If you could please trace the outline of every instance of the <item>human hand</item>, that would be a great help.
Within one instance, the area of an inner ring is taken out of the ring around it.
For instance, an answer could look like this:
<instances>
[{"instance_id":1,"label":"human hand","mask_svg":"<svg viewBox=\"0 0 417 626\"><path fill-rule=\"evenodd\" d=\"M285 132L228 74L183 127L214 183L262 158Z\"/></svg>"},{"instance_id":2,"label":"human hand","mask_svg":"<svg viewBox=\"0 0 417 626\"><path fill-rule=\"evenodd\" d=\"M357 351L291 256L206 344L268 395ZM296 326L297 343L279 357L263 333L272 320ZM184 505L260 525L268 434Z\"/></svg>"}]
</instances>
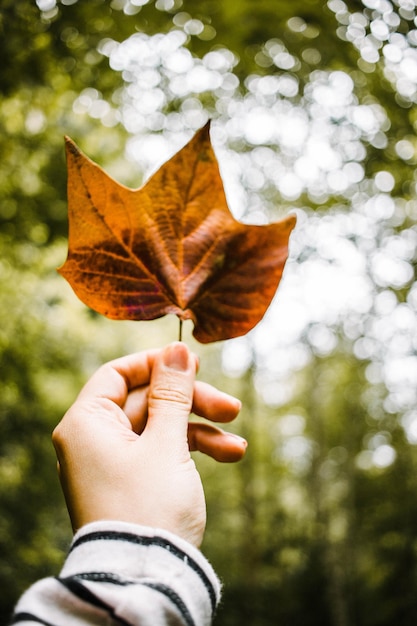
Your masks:
<instances>
[{"instance_id":1,"label":"human hand","mask_svg":"<svg viewBox=\"0 0 417 626\"><path fill-rule=\"evenodd\" d=\"M195 380L197 362L185 344L177 342L162 349L138 353L117 359L103 366L92 376L53 433L53 441L57 454L60 477L74 531L92 521L104 520L123 521L165 529L175 533L198 547L202 541L206 519L204 494L200 478L189 450L199 450L221 461L237 461L245 454L246 441L206 423L188 422L191 411L214 422L228 422L235 418L241 408L239 401L207 384Z\"/></svg>"}]
</instances>

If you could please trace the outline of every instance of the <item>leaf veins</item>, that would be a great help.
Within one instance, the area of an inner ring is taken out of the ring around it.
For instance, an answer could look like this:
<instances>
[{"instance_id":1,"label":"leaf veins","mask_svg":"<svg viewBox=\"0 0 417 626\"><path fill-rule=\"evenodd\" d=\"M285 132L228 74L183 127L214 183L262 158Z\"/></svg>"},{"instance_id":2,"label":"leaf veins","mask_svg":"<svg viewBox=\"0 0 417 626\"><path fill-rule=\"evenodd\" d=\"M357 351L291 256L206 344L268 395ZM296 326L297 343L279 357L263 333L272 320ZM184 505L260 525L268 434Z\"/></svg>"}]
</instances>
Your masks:
<instances>
[{"instance_id":1,"label":"leaf veins","mask_svg":"<svg viewBox=\"0 0 417 626\"><path fill-rule=\"evenodd\" d=\"M193 319L195 338L204 343L240 336L252 329L264 315L278 287L288 254L289 236L295 224L295 216L291 215L278 222L261 226L243 224L234 219L228 208L217 161L211 145L208 123L192 140L157 171L141 189L132 190L116 182L81 152L71 140L67 139L69 234L68 257L59 271L69 282L80 299L94 310L112 319L149 320L174 313L182 320Z\"/></svg>"}]
</instances>

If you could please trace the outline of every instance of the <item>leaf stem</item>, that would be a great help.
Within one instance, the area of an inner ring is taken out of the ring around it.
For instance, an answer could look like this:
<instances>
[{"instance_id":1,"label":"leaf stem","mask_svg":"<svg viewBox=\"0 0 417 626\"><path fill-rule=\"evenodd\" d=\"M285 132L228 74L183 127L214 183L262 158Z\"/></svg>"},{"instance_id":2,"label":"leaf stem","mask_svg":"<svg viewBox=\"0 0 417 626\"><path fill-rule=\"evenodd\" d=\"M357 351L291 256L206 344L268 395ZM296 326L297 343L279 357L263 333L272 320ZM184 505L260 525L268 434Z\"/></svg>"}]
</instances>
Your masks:
<instances>
[{"instance_id":1,"label":"leaf stem","mask_svg":"<svg viewBox=\"0 0 417 626\"><path fill-rule=\"evenodd\" d=\"M179 339L178 339L181 343L182 339L182 335L183 321L182 319L179 319Z\"/></svg>"}]
</instances>

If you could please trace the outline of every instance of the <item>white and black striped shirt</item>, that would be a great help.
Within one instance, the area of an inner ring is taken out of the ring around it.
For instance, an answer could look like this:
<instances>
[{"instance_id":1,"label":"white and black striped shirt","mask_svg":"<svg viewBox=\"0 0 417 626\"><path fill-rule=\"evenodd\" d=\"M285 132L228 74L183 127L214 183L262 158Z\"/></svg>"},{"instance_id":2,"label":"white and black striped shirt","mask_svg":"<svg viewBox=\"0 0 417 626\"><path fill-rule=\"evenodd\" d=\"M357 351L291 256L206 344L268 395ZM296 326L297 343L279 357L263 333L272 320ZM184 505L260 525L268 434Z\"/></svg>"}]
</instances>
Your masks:
<instances>
[{"instance_id":1,"label":"white and black striped shirt","mask_svg":"<svg viewBox=\"0 0 417 626\"><path fill-rule=\"evenodd\" d=\"M84 624L114 626L207 626L211 624L220 596L220 583L211 566L199 550L175 535L166 531L119 522L95 522L82 528L75 536L60 576L41 580L28 589L17 604L11 625L30 626L41 624L45 626L72 626Z\"/></svg>"}]
</instances>

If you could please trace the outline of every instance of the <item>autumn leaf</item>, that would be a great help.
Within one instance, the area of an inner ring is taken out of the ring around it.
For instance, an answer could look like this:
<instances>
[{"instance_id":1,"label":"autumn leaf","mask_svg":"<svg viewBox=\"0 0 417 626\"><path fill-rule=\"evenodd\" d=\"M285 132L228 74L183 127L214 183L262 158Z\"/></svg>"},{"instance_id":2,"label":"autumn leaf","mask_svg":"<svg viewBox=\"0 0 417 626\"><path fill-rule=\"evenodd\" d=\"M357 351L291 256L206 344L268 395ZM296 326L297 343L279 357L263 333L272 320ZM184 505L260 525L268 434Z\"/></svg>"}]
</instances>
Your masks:
<instances>
[{"instance_id":1,"label":"autumn leaf","mask_svg":"<svg viewBox=\"0 0 417 626\"><path fill-rule=\"evenodd\" d=\"M68 281L79 298L92 309L112 319L135 320L149 320L174 313L182 320L193 319L195 338L204 343L240 336L252 329L264 315L277 289L288 254L288 240L295 223L294 215L272 224L260 226L243 224L234 219L228 208L216 158L211 145L208 123L191 141L157 171L141 189L133 190L119 184L82 153L71 140L67 139L69 233L68 258L59 271Z\"/></svg>"}]
</instances>

